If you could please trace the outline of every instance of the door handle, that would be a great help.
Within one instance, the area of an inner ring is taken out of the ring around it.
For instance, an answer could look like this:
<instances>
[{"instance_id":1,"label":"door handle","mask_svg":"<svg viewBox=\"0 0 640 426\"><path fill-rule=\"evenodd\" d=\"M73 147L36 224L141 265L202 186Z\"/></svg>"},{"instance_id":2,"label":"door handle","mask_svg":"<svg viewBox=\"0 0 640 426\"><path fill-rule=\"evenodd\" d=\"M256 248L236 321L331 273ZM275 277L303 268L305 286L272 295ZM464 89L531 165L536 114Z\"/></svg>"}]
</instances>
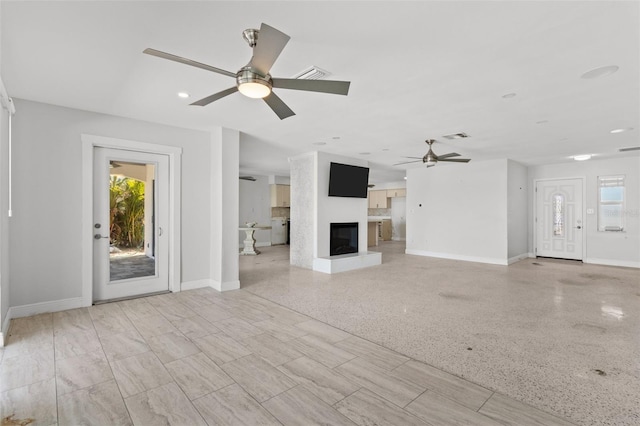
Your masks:
<instances>
[{"instance_id":1,"label":"door handle","mask_svg":"<svg viewBox=\"0 0 640 426\"><path fill-rule=\"evenodd\" d=\"M158 236L162 236L163 234L163 230L160 226L158 229Z\"/></svg>"},{"instance_id":2,"label":"door handle","mask_svg":"<svg viewBox=\"0 0 640 426\"><path fill-rule=\"evenodd\" d=\"M98 240L104 238L109 238L109 236L102 236L99 234L95 234L94 237L94 239Z\"/></svg>"},{"instance_id":3,"label":"door handle","mask_svg":"<svg viewBox=\"0 0 640 426\"><path fill-rule=\"evenodd\" d=\"M579 224L577 227L576 225L576 229L581 229L582 228Z\"/></svg>"}]
</instances>

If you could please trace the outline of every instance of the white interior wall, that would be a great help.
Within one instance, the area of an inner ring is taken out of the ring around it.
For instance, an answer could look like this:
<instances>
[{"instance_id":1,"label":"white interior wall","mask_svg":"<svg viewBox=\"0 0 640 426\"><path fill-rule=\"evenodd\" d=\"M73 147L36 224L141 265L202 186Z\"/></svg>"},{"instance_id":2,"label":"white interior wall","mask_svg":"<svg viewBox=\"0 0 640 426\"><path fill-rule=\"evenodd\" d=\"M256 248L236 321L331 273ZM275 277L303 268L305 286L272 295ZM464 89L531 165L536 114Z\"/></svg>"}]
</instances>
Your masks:
<instances>
[{"instance_id":1,"label":"white interior wall","mask_svg":"<svg viewBox=\"0 0 640 426\"><path fill-rule=\"evenodd\" d=\"M392 189L401 188L406 188L406 180L401 180L403 181L399 181L387 182L375 184L375 187L369 189L372 190Z\"/></svg>"},{"instance_id":2,"label":"white interior wall","mask_svg":"<svg viewBox=\"0 0 640 426\"><path fill-rule=\"evenodd\" d=\"M210 138L207 132L195 131L17 99L16 108L21 112L14 117L13 135L14 139L14 213L9 234L11 286L10 291L11 307L78 297L81 297L81 212L84 201L81 197L81 134L85 133L179 147L183 148L182 163L182 283L210 278L211 251L209 238L210 232Z\"/></svg>"},{"instance_id":3,"label":"white interior wall","mask_svg":"<svg viewBox=\"0 0 640 426\"><path fill-rule=\"evenodd\" d=\"M507 263L507 159L473 162L466 164L439 164L432 168L421 167L408 170L407 189L407 238L406 253L501 264Z\"/></svg>"},{"instance_id":4,"label":"white interior wall","mask_svg":"<svg viewBox=\"0 0 640 426\"><path fill-rule=\"evenodd\" d=\"M330 223L358 222L358 248L360 253L367 253L367 216L368 200L364 198L328 197L330 166L331 162L346 164L364 167L368 167L368 161L321 152L317 152L317 158L316 197L317 215L316 219L317 233L317 239L314 254L315 258L330 257Z\"/></svg>"},{"instance_id":5,"label":"white interior wall","mask_svg":"<svg viewBox=\"0 0 640 426\"><path fill-rule=\"evenodd\" d=\"M7 314L9 310L10 302L10 291L9 238L9 228L10 220L8 216L8 199L9 187L8 162L9 164L8 151L9 140L8 133L8 127L9 115L7 110L0 108L0 337L0 346L4 345L5 334L8 330L8 325Z\"/></svg>"},{"instance_id":6,"label":"white interior wall","mask_svg":"<svg viewBox=\"0 0 640 426\"><path fill-rule=\"evenodd\" d=\"M9 268L8 245L9 221L7 212L8 210L8 111L0 106L0 346L4 346L5 334L8 330L7 314L10 306L9 291ZM2 50L0 47L0 70L2 62ZM0 23L2 12L2 2L0 2ZM1 40L1 36L2 32L0 30L0 46L2 45ZM3 84L2 79L0 76L0 84Z\"/></svg>"},{"instance_id":7,"label":"white interior wall","mask_svg":"<svg viewBox=\"0 0 640 426\"><path fill-rule=\"evenodd\" d=\"M246 222L256 222L260 225L271 226L270 178L267 176L252 175L257 179L255 181L239 180L239 222L240 226L244 226ZM267 246L271 244L271 230L255 230L254 237L256 241L256 246ZM238 232L238 243L239 247L244 246L243 242L246 236L245 232Z\"/></svg>"},{"instance_id":8,"label":"white interior wall","mask_svg":"<svg viewBox=\"0 0 640 426\"><path fill-rule=\"evenodd\" d=\"M584 210L592 209L594 214L585 214L584 236L586 249L584 262L596 263L623 266L640 267L640 157L635 155L613 159L596 159L580 162L575 161L568 163L529 167L529 198L531 202L530 215L533 215L534 186L533 181L539 179L547 179L577 177L585 177L585 191ZM625 194L626 198L625 211L625 232L598 232L597 225L598 176L625 175ZM529 251L534 252L534 222L530 219L528 229Z\"/></svg>"},{"instance_id":9,"label":"white interior wall","mask_svg":"<svg viewBox=\"0 0 640 426\"><path fill-rule=\"evenodd\" d=\"M268 178L268 183L271 184L290 185L291 179L290 177L286 176L269 175Z\"/></svg>"},{"instance_id":10,"label":"white interior wall","mask_svg":"<svg viewBox=\"0 0 640 426\"><path fill-rule=\"evenodd\" d=\"M528 171L526 166L508 159L507 166L507 213L508 259L517 260L528 256L528 220L530 208L528 201Z\"/></svg>"}]
</instances>

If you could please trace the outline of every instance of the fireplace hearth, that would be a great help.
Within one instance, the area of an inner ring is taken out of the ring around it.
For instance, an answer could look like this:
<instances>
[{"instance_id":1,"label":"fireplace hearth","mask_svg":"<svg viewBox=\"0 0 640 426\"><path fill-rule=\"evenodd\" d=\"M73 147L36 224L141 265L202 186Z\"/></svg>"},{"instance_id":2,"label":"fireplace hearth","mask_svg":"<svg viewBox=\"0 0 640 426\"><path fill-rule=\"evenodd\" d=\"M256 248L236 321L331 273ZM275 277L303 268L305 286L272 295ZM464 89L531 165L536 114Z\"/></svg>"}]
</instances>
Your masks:
<instances>
[{"instance_id":1,"label":"fireplace hearth","mask_svg":"<svg viewBox=\"0 0 640 426\"><path fill-rule=\"evenodd\" d=\"M343 255L343 254L358 253L358 225L357 221L352 223L330 223L330 256Z\"/></svg>"}]
</instances>

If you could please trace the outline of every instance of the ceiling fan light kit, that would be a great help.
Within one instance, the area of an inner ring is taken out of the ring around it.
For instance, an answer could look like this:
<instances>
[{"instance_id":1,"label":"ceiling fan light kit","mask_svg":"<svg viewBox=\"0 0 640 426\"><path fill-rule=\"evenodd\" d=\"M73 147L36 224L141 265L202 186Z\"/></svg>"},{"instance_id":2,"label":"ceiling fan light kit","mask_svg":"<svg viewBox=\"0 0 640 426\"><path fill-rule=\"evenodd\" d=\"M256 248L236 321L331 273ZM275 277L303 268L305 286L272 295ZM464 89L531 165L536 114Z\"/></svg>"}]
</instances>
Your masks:
<instances>
[{"instance_id":1,"label":"ceiling fan light kit","mask_svg":"<svg viewBox=\"0 0 640 426\"><path fill-rule=\"evenodd\" d=\"M238 90L247 97L257 99L264 98L271 93L272 85L270 76L263 77L253 71L248 67L244 67L237 75L236 79Z\"/></svg>"},{"instance_id":2,"label":"ceiling fan light kit","mask_svg":"<svg viewBox=\"0 0 640 426\"><path fill-rule=\"evenodd\" d=\"M249 98L262 99L278 116L281 120L296 114L271 90L275 88L319 92L333 94L347 95L349 90L350 82L346 81L294 79L286 78L272 78L269 71L290 39L288 35L262 22L260 29L248 29L243 32L243 38L253 50L253 56L248 64L235 73L168 53L149 48L145 49L143 53L192 66L231 77L236 78L236 86L221 91L194 102L190 105L205 106L238 91Z\"/></svg>"}]
</instances>

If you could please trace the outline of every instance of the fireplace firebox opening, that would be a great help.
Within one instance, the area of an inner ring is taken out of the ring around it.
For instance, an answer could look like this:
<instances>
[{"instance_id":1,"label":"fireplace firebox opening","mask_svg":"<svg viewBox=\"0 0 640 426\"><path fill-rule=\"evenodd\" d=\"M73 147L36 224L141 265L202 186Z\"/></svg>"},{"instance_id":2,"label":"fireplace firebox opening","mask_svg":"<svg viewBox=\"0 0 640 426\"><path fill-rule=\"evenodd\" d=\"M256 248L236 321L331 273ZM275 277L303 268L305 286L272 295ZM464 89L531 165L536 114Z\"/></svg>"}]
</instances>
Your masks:
<instances>
[{"instance_id":1,"label":"fireplace firebox opening","mask_svg":"<svg viewBox=\"0 0 640 426\"><path fill-rule=\"evenodd\" d=\"M330 223L330 256L354 253L358 253L358 225L357 221L352 223Z\"/></svg>"}]
</instances>

